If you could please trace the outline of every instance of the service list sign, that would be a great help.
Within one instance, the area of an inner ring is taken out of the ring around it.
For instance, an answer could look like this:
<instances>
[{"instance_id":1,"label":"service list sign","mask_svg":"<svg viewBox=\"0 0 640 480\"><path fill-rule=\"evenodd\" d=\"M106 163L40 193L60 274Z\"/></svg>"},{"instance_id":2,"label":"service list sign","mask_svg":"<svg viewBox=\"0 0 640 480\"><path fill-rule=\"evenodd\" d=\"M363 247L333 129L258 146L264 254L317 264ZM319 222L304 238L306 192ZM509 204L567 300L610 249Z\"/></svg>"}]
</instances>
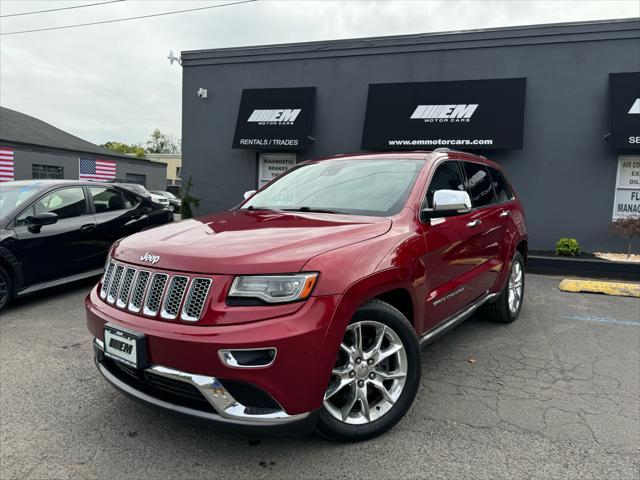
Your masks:
<instances>
[{"instance_id":1,"label":"service list sign","mask_svg":"<svg viewBox=\"0 0 640 480\"><path fill-rule=\"evenodd\" d=\"M640 72L634 72L632 73L614 73L610 74L611 121L611 145L617 149L631 149L640 150Z\"/></svg>"},{"instance_id":2,"label":"service list sign","mask_svg":"<svg viewBox=\"0 0 640 480\"><path fill-rule=\"evenodd\" d=\"M249 89L243 90L237 121L233 144L233 148L240 149L290 151L300 150L307 146L312 122L315 98L315 87L302 87L300 88Z\"/></svg>"},{"instance_id":3,"label":"service list sign","mask_svg":"<svg viewBox=\"0 0 640 480\"><path fill-rule=\"evenodd\" d=\"M362 148L366 150L410 150L442 147L474 149L523 149L524 102L526 83L526 78L379 84L370 84L362 141Z\"/></svg>"},{"instance_id":4,"label":"service list sign","mask_svg":"<svg viewBox=\"0 0 640 480\"><path fill-rule=\"evenodd\" d=\"M621 156L618 161L618 166L612 219L634 217L640 217L640 156Z\"/></svg>"}]
</instances>

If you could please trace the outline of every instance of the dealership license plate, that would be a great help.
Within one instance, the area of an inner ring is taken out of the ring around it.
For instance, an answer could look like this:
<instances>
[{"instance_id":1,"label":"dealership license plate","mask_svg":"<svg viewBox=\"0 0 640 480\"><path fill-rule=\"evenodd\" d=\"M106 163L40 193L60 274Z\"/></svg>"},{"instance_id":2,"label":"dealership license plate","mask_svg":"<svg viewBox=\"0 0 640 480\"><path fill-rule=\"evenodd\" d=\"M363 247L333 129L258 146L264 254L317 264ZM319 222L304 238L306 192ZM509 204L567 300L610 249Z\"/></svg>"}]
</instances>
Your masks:
<instances>
[{"instance_id":1,"label":"dealership license plate","mask_svg":"<svg viewBox=\"0 0 640 480\"><path fill-rule=\"evenodd\" d=\"M104 352L105 356L116 360L138 369L139 361L139 347L141 338L142 337L110 326L105 326L104 331Z\"/></svg>"}]
</instances>

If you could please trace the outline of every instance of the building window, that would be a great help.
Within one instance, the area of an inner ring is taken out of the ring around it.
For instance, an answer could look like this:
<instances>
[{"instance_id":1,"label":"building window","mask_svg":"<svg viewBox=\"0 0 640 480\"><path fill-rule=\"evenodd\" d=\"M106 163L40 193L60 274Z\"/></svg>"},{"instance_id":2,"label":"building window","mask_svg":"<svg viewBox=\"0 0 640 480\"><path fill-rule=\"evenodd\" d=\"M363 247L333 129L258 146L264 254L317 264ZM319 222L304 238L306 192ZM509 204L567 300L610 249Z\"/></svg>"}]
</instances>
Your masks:
<instances>
[{"instance_id":1,"label":"building window","mask_svg":"<svg viewBox=\"0 0 640 480\"><path fill-rule=\"evenodd\" d=\"M181 179L181 167L179 166L177 167L176 168L176 177L177 179Z\"/></svg>"},{"instance_id":2,"label":"building window","mask_svg":"<svg viewBox=\"0 0 640 480\"><path fill-rule=\"evenodd\" d=\"M32 164L32 179L64 179L64 171L63 167L59 166L48 165Z\"/></svg>"},{"instance_id":3,"label":"building window","mask_svg":"<svg viewBox=\"0 0 640 480\"><path fill-rule=\"evenodd\" d=\"M258 188L262 188L267 183L292 167L296 164L296 153L259 153L258 178Z\"/></svg>"},{"instance_id":4,"label":"building window","mask_svg":"<svg viewBox=\"0 0 640 480\"><path fill-rule=\"evenodd\" d=\"M146 186L146 175L138 174L133 174L127 173L126 176L126 182L128 183L132 183L139 184L145 186Z\"/></svg>"}]
</instances>

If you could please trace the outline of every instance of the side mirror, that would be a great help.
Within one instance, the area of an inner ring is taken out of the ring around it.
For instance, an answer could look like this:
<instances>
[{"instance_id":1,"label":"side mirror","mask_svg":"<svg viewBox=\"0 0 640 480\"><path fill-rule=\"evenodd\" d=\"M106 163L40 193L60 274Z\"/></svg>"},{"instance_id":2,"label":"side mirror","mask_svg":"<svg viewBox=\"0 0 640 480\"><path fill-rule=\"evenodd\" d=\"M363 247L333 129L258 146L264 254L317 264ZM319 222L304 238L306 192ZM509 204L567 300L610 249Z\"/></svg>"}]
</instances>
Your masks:
<instances>
[{"instance_id":1,"label":"side mirror","mask_svg":"<svg viewBox=\"0 0 640 480\"><path fill-rule=\"evenodd\" d=\"M246 200L253 196L256 192L256 190L251 190L244 192L244 196L243 194L244 200Z\"/></svg>"},{"instance_id":2,"label":"side mirror","mask_svg":"<svg viewBox=\"0 0 640 480\"><path fill-rule=\"evenodd\" d=\"M452 190L438 190L434 193L433 202L433 209L423 209L422 214L424 218L433 218L453 216L466 213L471 209L471 201L469 195L466 191Z\"/></svg>"},{"instance_id":3,"label":"side mirror","mask_svg":"<svg viewBox=\"0 0 640 480\"><path fill-rule=\"evenodd\" d=\"M54 224L58 221L58 214L51 212L43 212L32 216L28 216L27 221L29 224L29 230L33 233L37 233L41 230L42 226Z\"/></svg>"}]
</instances>

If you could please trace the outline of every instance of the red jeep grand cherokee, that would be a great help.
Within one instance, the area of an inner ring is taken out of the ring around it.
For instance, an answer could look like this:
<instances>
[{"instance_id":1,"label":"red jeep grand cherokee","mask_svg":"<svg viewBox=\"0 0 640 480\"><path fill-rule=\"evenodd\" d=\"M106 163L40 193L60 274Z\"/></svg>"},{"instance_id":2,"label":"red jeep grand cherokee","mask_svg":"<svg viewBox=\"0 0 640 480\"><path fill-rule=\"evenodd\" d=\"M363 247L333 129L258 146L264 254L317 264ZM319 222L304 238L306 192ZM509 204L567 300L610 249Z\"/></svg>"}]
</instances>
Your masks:
<instances>
[{"instance_id":1,"label":"red jeep grand cherokee","mask_svg":"<svg viewBox=\"0 0 640 480\"><path fill-rule=\"evenodd\" d=\"M421 346L457 324L481 307L494 320L511 323L518 315L522 304L527 241L522 206L498 165L479 156L441 149L431 152L352 155L305 162L286 172L230 212L179 222L129 236L113 245L103 278L86 299L88 328L93 333L97 368L113 386L135 398L177 412L251 430L288 426L299 432L314 428L333 440L358 441L378 435L399 422L411 405L421 382Z\"/></svg>"}]
</instances>

